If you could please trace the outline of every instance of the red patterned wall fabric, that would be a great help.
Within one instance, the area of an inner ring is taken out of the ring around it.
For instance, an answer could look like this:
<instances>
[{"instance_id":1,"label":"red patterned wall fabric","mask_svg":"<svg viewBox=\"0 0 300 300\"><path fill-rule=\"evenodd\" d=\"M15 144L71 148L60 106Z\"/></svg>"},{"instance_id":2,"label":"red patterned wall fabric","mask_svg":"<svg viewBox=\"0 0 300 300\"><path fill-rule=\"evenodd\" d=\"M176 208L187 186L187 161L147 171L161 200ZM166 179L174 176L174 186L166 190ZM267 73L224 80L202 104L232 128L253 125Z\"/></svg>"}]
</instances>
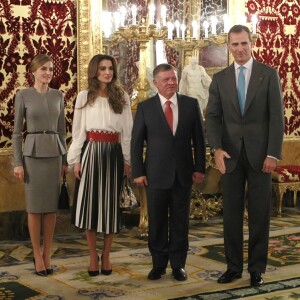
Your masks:
<instances>
[{"instance_id":1,"label":"red patterned wall fabric","mask_svg":"<svg viewBox=\"0 0 300 300\"><path fill-rule=\"evenodd\" d=\"M248 10L249 16L256 13L258 17L258 24L257 29L258 37L254 49L253 54L256 59L277 69L281 80L284 97L285 119L285 135L288 137L300 137L300 131L300 67L300 7L299 0L250 0L245 4Z\"/></svg>"},{"instance_id":2,"label":"red patterned wall fabric","mask_svg":"<svg viewBox=\"0 0 300 300\"><path fill-rule=\"evenodd\" d=\"M76 75L77 71L76 54L76 15L75 0L1 0L0 5L0 121L0 150L11 149L11 137L13 129L14 107L14 97L17 90L29 87L33 84L29 71L29 63L34 56L39 53L45 53L51 56L54 61L54 77L51 83L51 87L61 90L65 96L66 115L68 136L70 137L73 102L77 92L77 88Z\"/></svg>"}]
</instances>

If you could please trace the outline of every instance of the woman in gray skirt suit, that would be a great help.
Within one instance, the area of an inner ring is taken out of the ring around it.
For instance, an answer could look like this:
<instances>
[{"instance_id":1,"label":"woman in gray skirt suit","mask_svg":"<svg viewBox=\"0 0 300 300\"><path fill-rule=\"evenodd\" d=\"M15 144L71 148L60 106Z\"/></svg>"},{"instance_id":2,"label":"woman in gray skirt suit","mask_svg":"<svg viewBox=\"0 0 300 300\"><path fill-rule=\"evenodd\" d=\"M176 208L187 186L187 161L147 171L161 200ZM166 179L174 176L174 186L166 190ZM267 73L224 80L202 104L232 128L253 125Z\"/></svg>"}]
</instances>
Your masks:
<instances>
[{"instance_id":1,"label":"woman in gray skirt suit","mask_svg":"<svg viewBox=\"0 0 300 300\"><path fill-rule=\"evenodd\" d=\"M124 171L128 177L131 171L130 162L130 145L132 125L132 115L129 97L118 83L116 62L112 56L99 54L94 56L88 65L88 90L79 92L75 106L72 133L72 141L68 154L68 163L73 166L76 179L73 207L72 221L77 227L85 229L90 252L90 263L88 273L91 277L99 274L99 263L101 263L101 274L110 275L112 271L109 256L114 233L119 232L119 197ZM104 233L104 245L100 261L96 247L97 232Z\"/></svg>"},{"instance_id":2,"label":"woman in gray skirt suit","mask_svg":"<svg viewBox=\"0 0 300 300\"><path fill-rule=\"evenodd\" d=\"M42 276L52 275L53 271L50 260L51 248L54 233L60 188L61 174L68 171L66 159L66 131L64 111L64 98L62 93L55 89L49 88L49 84L53 76L53 62L50 56L39 54L31 62L30 69L34 78L34 86L30 88L19 91L16 95L15 102L15 114L13 138L14 160L14 176L20 180L24 181L25 188L26 210L28 214L28 226L33 249L33 258L35 266L35 274ZM24 120L26 121L27 133L23 146L23 137ZM40 236L41 230L43 235L43 249L41 249Z\"/></svg>"}]
</instances>

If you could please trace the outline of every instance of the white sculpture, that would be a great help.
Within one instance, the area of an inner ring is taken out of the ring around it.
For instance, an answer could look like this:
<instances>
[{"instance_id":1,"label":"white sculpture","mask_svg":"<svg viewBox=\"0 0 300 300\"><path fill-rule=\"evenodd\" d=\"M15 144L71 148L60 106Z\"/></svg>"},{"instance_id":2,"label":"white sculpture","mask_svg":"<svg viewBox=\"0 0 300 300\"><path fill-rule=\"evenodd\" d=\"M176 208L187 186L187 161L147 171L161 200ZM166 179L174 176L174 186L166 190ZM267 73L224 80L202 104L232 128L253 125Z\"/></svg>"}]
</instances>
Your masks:
<instances>
[{"instance_id":1,"label":"white sculpture","mask_svg":"<svg viewBox=\"0 0 300 300\"><path fill-rule=\"evenodd\" d=\"M190 64L184 67L179 85L179 93L187 95L198 99L199 105L203 113L206 108L209 94L208 89L211 82L212 81L210 77L206 72L203 66L198 64L198 57L190 57Z\"/></svg>"},{"instance_id":2,"label":"white sculpture","mask_svg":"<svg viewBox=\"0 0 300 300\"><path fill-rule=\"evenodd\" d=\"M152 97L152 96L156 95L157 91L157 90L153 82L153 69L147 66L146 67L146 77L150 85L150 90L148 92L148 97ZM138 69L139 69L139 62L137 62L135 63Z\"/></svg>"}]
</instances>

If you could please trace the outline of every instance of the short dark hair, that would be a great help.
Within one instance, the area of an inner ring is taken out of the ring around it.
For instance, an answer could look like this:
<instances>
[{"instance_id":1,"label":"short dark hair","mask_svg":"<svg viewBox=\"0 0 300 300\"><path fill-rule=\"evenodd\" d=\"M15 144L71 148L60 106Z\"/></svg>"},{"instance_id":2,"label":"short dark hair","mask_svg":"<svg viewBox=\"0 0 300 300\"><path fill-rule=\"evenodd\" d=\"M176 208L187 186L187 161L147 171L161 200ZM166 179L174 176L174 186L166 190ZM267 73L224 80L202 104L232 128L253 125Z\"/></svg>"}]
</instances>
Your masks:
<instances>
[{"instance_id":1,"label":"short dark hair","mask_svg":"<svg viewBox=\"0 0 300 300\"><path fill-rule=\"evenodd\" d=\"M165 63L163 63L158 65L154 68L153 72L153 76L154 80L155 78L158 74L159 73L164 71L168 71L172 70L176 71L176 70L172 65Z\"/></svg>"},{"instance_id":2,"label":"short dark hair","mask_svg":"<svg viewBox=\"0 0 300 300\"><path fill-rule=\"evenodd\" d=\"M230 34L233 33L240 33L244 31L247 33L248 33L249 38L250 42L252 40L252 36L250 31L248 27L244 25L235 25L232 27L231 28L228 33L228 44L230 41Z\"/></svg>"}]
</instances>

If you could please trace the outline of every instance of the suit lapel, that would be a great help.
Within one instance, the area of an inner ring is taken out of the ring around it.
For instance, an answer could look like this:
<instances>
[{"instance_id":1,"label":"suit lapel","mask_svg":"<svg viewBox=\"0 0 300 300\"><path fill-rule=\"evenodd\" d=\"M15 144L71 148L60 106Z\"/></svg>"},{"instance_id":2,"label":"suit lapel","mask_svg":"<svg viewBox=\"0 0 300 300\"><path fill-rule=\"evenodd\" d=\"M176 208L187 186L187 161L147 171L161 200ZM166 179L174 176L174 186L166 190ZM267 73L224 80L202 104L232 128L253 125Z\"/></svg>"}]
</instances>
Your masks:
<instances>
[{"instance_id":1,"label":"suit lapel","mask_svg":"<svg viewBox=\"0 0 300 300\"><path fill-rule=\"evenodd\" d=\"M178 113L178 122L175 134L175 136L179 134L182 122L182 115L184 107L184 100L182 96L183 95L181 95L177 93L177 97Z\"/></svg>"},{"instance_id":2,"label":"suit lapel","mask_svg":"<svg viewBox=\"0 0 300 300\"><path fill-rule=\"evenodd\" d=\"M247 92L245 107L245 113L249 107L251 103L254 98L259 86L260 86L264 79L264 75L262 71L261 70L260 66L254 59L252 68L251 75L248 87Z\"/></svg>"},{"instance_id":3,"label":"suit lapel","mask_svg":"<svg viewBox=\"0 0 300 300\"><path fill-rule=\"evenodd\" d=\"M228 68L225 75L225 80L224 84L228 87L228 91L230 91L231 96L232 94L231 100L235 108L239 114L241 114L240 107L238 100L237 89L236 83L235 72L234 64L231 64Z\"/></svg>"}]
</instances>

